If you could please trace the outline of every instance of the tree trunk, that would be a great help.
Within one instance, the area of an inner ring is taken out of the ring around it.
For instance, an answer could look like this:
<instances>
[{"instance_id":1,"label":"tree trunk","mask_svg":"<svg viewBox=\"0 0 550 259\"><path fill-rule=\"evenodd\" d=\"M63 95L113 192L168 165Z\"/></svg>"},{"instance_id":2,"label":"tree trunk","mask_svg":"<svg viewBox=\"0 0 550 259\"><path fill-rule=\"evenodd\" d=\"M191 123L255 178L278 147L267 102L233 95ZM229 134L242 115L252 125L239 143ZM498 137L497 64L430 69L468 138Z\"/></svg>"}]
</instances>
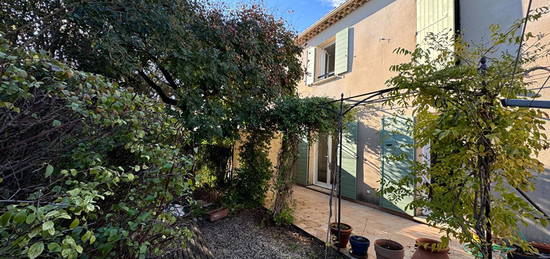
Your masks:
<instances>
[{"instance_id":1,"label":"tree trunk","mask_svg":"<svg viewBox=\"0 0 550 259\"><path fill-rule=\"evenodd\" d=\"M283 138L281 150L278 156L277 176L275 185L276 187L275 200L273 206L273 215L276 216L280 214L283 210L289 206L288 203L292 193L292 182L294 174L293 168L297 160L299 136L291 133L289 136L284 136Z\"/></svg>"},{"instance_id":2,"label":"tree trunk","mask_svg":"<svg viewBox=\"0 0 550 259\"><path fill-rule=\"evenodd\" d=\"M491 210L491 170L494 159L494 155L491 144L491 141L486 137L492 133L492 128L488 126L495 116L491 112L493 104L491 101L487 101L481 105L479 113L484 122L481 134L478 140L478 148L483 148L483 150L479 150L480 154L478 158L478 170L479 184L480 182L478 200L476 202L479 208L473 208L477 210L477 217L476 232L480 240L483 240L480 249L484 259L492 259L492 242L492 228L490 220ZM485 100L493 100L497 96L492 96L488 95ZM487 91L481 91L485 93Z\"/></svg>"}]
</instances>

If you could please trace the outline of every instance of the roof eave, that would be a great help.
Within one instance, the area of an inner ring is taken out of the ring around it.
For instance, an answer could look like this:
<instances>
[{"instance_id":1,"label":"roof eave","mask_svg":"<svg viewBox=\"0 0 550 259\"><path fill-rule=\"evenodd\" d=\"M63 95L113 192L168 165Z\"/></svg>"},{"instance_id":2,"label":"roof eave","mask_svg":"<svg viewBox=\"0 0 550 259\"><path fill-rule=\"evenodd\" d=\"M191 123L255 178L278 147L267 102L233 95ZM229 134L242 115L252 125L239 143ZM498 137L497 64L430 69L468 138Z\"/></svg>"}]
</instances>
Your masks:
<instances>
[{"instance_id":1,"label":"roof eave","mask_svg":"<svg viewBox=\"0 0 550 259\"><path fill-rule=\"evenodd\" d=\"M344 3L330 12L322 18L309 27L297 36L296 42L299 46L303 44L329 27L342 19L352 12L356 10L365 3L370 0L349 0Z\"/></svg>"}]
</instances>

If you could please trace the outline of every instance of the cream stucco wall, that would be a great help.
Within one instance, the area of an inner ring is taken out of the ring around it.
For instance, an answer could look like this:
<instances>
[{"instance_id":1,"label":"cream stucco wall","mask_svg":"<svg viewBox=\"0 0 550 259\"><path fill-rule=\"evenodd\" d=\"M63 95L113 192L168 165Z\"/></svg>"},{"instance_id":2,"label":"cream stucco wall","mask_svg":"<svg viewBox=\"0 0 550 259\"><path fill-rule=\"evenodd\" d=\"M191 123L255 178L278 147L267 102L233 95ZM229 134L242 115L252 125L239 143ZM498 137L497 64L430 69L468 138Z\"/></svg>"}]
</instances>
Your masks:
<instances>
[{"instance_id":1,"label":"cream stucco wall","mask_svg":"<svg viewBox=\"0 0 550 259\"><path fill-rule=\"evenodd\" d=\"M393 75L389 70L391 65L402 63L407 61L404 57L393 53L393 50L399 47L414 49L415 45L416 19L416 2L412 0L371 0L341 20L307 42L305 47L316 46L334 37L337 32L348 27L351 27L350 48L351 67L349 72L332 81L308 86L304 82L300 82L298 89L300 96L321 96L337 98L343 93L345 97L378 90L386 88L385 82ZM358 129L358 157L363 162L358 164L357 181L357 189L358 199L374 203L379 203L375 190L380 187L380 143L381 118L395 112L379 105L361 109L358 115L360 123ZM309 159L310 181L313 181L314 159ZM307 56L306 49L302 56L303 64L306 64ZM310 157L314 157L315 148L311 148Z\"/></svg>"},{"instance_id":2,"label":"cream stucco wall","mask_svg":"<svg viewBox=\"0 0 550 259\"><path fill-rule=\"evenodd\" d=\"M536 191L527 194L540 206L544 209L546 213L550 215L550 149L547 149L538 156L539 160L543 162L545 166L544 172L535 179ZM534 33L545 33L546 36L543 42L550 45L550 14L548 14L539 20L528 24L527 31L531 31ZM531 240L535 240L550 243L550 226L544 227L532 225L524 230L525 236ZM532 73L530 78L533 82L532 88L539 90L544 81L550 74L550 73L540 70ZM550 100L550 82L546 82L546 88L541 90L541 100ZM538 8L544 6L550 7L550 0L544 0L542 1L533 1L533 8ZM550 68L550 57L546 57L539 60L536 65ZM550 137L550 119L545 123L546 135ZM524 11L526 8L528 0L524 0L523 3ZM550 109L545 112L550 113ZM545 51L550 51L550 48Z\"/></svg>"},{"instance_id":3,"label":"cream stucco wall","mask_svg":"<svg viewBox=\"0 0 550 259\"><path fill-rule=\"evenodd\" d=\"M529 0L461 0L461 22L463 29L464 39L473 46L486 45L490 43L489 32L488 26L491 24L499 24L504 31L517 20L522 18L526 14ZM532 199L550 215L550 150L545 150L539 154L538 159L545 164L545 171L535 179L536 190L526 194ZM525 31L535 34L543 33L547 36L541 42L545 44L550 44L550 14L547 14L537 21L529 22ZM523 235L529 240L535 240L539 241L550 242L550 226L546 227L536 226L531 224L527 227L522 227ZM538 90L550 73L539 69L538 71L531 73L527 79L532 83L532 88ZM545 6L550 8L550 0L533 0L531 9L534 10ZM538 60L536 64L529 65L529 67L538 66L550 67L550 57L546 57ZM542 96L539 100L550 100L550 82L548 82L545 89L540 92ZM507 51L510 53L517 53L517 46L508 46L500 49L500 51ZM534 41L530 41L525 43L523 51L528 50ZM545 125L547 135L550 136L550 120Z\"/></svg>"},{"instance_id":4,"label":"cream stucco wall","mask_svg":"<svg viewBox=\"0 0 550 259\"><path fill-rule=\"evenodd\" d=\"M389 66L408 61L402 56L394 54L393 50L398 47L414 49L416 40L416 0L371 0L358 9L307 42L304 47L316 46L329 40L339 31L348 27L352 27L351 67L349 72L332 81L308 86L301 81L298 88L300 96L321 96L337 98L343 93L346 97L386 88L385 81L392 76ZM489 24L500 24L502 28L506 28L516 20L521 18L526 12L528 0L460 0L460 28L465 40L473 47L490 41ZM386 107L375 105L364 109L359 113L360 123L358 135L359 141L358 156L362 160L358 168L358 199L375 203L379 202L374 191L379 188L380 170L380 140L381 118L396 112ZM528 195L550 214L550 153L550 149L539 154L539 158L545 165L545 172L534 181L538 189ZM527 239L550 242L550 229L531 226L523 230ZM535 33L550 33L550 15L546 15L541 20L529 23L526 30ZM533 72L533 88L539 88L548 74L543 71ZM533 9L550 5L550 0L533 1ZM313 182L314 159L309 159L309 181ZM550 67L550 56L540 60L538 65ZM542 89L542 99L550 100L550 89ZM511 46L500 49L514 54L517 49ZM301 58L304 65L307 61L307 56L305 50ZM547 136L550 136L550 121L546 125ZM310 157L315 156L315 148L310 149ZM543 40L550 43L550 34Z\"/></svg>"}]
</instances>

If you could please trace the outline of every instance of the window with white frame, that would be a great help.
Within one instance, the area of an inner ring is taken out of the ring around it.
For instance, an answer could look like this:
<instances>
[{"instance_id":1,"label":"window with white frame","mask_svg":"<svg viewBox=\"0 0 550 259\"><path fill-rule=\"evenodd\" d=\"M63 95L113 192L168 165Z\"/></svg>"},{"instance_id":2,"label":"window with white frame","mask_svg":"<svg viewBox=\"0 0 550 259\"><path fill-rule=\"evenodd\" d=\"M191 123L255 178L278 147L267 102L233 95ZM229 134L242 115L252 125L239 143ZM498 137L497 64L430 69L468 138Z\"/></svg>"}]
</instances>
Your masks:
<instances>
[{"instance_id":1,"label":"window with white frame","mask_svg":"<svg viewBox=\"0 0 550 259\"><path fill-rule=\"evenodd\" d=\"M325 79L335 75L334 73L335 63L335 48L336 44L333 42L327 46L326 47L321 49L320 54L320 62L319 75L317 75L317 79Z\"/></svg>"},{"instance_id":2,"label":"window with white frame","mask_svg":"<svg viewBox=\"0 0 550 259\"><path fill-rule=\"evenodd\" d=\"M314 47L308 48L306 53L307 59L305 81L307 85L311 85L316 82L349 72L349 51L352 49L349 47L350 39L350 28L346 28L338 33L329 41Z\"/></svg>"}]
</instances>

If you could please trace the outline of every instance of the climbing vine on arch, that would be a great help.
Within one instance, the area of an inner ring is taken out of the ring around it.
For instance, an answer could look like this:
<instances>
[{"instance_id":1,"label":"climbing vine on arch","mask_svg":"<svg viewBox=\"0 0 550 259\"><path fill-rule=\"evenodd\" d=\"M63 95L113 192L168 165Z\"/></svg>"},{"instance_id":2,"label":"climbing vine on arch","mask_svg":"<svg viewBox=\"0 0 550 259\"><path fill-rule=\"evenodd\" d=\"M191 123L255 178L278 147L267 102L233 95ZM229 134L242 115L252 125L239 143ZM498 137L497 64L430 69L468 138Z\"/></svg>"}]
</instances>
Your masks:
<instances>
[{"instance_id":1,"label":"climbing vine on arch","mask_svg":"<svg viewBox=\"0 0 550 259\"><path fill-rule=\"evenodd\" d=\"M526 82L525 74L537 65L537 60L548 55L545 45L539 43L542 36L526 34L526 42L535 43L523 49L515 75L514 71L515 56L501 50L510 46L516 46L521 41L515 32L522 27L515 24L507 33L501 32L497 25L492 27L492 43L488 46L472 49L459 40L445 44L447 35L431 35L428 39L428 47L413 50L397 49L397 53L410 57L410 62L392 66L391 70L398 74L387 82L399 90L392 93L391 103L414 107L415 118L414 137L418 148L428 145L433 155L430 163L413 163L413 173L396 182L396 186L384 190L395 200L407 195L417 195L410 207L429 209L428 223L439 227L445 231L447 237L451 236L466 244L483 258L491 258L492 243L497 242L520 245L523 249L530 250L528 244L518 235L518 224L526 224L528 220L546 226L548 219L521 197L514 188L524 191L534 191L533 178L544 170L544 166L537 158L540 152L550 147L544 126L548 115L541 110L503 106L500 102L501 98L518 99L535 94L528 89L541 87ZM548 10L541 9L534 12L530 19L536 19ZM414 185L415 191L400 187ZM426 179L430 179L429 183L417 185Z\"/></svg>"},{"instance_id":2,"label":"climbing vine on arch","mask_svg":"<svg viewBox=\"0 0 550 259\"><path fill-rule=\"evenodd\" d=\"M274 177L274 186L275 198L272 207L273 215L276 223L286 223L292 220L291 215L290 199L292 192L292 181L294 178L294 167L299 153L298 146L300 141L306 139L308 143L314 142L320 134L332 134L336 133L338 125L338 103L334 102L327 98L315 97L305 98L290 97L281 99L277 102L270 116L278 132L281 132L281 148L278 154L277 161L277 165ZM344 121L349 121L353 116L351 112L345 116Z\"/></svg>"}]
</instances>

